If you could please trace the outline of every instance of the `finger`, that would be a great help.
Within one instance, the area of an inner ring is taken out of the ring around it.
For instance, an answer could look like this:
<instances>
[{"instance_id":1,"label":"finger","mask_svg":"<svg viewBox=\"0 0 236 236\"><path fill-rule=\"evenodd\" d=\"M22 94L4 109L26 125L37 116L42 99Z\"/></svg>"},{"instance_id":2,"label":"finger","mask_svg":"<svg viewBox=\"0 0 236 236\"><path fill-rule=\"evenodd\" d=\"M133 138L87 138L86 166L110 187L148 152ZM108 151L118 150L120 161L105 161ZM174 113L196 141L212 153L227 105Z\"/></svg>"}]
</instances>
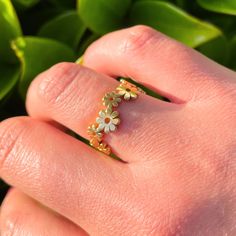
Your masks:
<instances>
[{"instance_id":1,"label":"finger","mask_svg":"<svg viewBox=\"0 0 236 236\"><path fill-rule=\"evenodd\" d=\"M88 235L84 230L76 225L65 218L41 205L37 202L18 190L13 188L7 195L3 203L2 208L0 220L0 227L1 235L15 235L19 236L32 235L49 236L47 235L63 236L67 235L74 236L84 236Z\"/></svg>"},{"instance_id":2,"label":"finger","mask_svg":"<svg viewBox=\"0 0 236 236\"><path fill-rule=\"evenodd\" d=\"M229 84L235 82L235 73L206 58L206 57L176 41L146 26L137 26L111 33L103 37L91 45L87 50L83 58L83 64L99 72L112 76L117 76L130 77L146 85L165 97L176 103L197 100L216 96L216 90L222 91L222 86L226 86L230 89Z\"/></svg>"},{"instance_id":3,"label":"finger","mask_svg":"<svg viewBox=\"0 0 236 236\"><path fill-rule=\"evenodd\" d=\"M59 130L45 123L26 117L14 118L4 121L0 124L0 176L9 184L19 189L23 192L64 216L79 225L90 234L97 235L96 232L105 232L110 226L119 227L118 218L124 214L126 207L122 204L126 204L127 192L120 183L127 182L128 174L128 167L122 163L106 157L79 141L65 134ZM117 209L117 218L110 210L111 207ZM119 193L124 191L124 195Z\"/></svg>"},{"instance_id":4,"label":"finger","mask_svg":"<svg viewBox=\"0 0 236 236\"><path fill-rule=\"evenodd\" d=\"M30 115L42 119L52 119L64 125L86 138L88 138L87 133L87 129L88 125L95 121L99 111L102 109L102 98L104 94L115 89L119 83L115 80L109 77L98 74L91 70L72 63L63 63L55 66L46 72L37 77L31 85L27 97L27 109ZM142 159L149 159L154 156L153 142L155 139L156 148L160 148L158 152L161 156L162 151L165 152L163 142L168 142L170 138L175 138L177 134L174 131L179 118L183 116L178 113L183 108L171 103L167 103L142 94L139 98L133 101L121 103L118 108L121 120L118 130L105 136L104 140L112 147L112 151L123 160L129 162L138 161Z\"/></svg>"}]
</instances>

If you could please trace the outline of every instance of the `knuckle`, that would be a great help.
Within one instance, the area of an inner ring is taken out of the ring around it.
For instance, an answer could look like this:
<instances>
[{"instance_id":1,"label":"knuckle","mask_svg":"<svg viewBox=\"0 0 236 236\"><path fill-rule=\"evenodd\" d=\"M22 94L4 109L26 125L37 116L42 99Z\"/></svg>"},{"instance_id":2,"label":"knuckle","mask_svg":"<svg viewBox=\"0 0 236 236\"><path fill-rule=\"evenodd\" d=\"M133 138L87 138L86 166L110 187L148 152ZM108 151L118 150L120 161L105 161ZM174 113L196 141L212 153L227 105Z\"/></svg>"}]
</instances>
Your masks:
<instances>
[{"instance_id":1,"label":"knuckle","mask_svg":"<svg viewBox=\"0 0 236 236\"><path fill-rule=\"evenodd\" d=\"M4 121L0 124L0 168L4 168L3 167L11 155L17 142L19 142L19 139L23 132L24 132L27 122L29 118L24 117L21 117L17 118L11 118Z\"/></svg>"},{"instance_id":2,"label":"knuckle","mask_svg":"<svg viewBox=\"0 0 236 236\"><path fill-rule=\"evenodd\" d=\"M76 64L72 63L63 62L58 64L57 64L50 68L46 73L42 75L43 77L38 87L40 98L43 98L47 104L53 105L57 103L60 97L68 90L69 93L70 87L73 83L75 77L81 72L82 68L82 67Z\"/></svg>"},{"instance_id":3,"label":"knuckle","mask_svg":"<svg viewBox=\"0 0 236 236\"><path fill-rule=\"evenodd\" d=\"M139 52L147 45L153 41L151 40L157 37L158 37L158 32L150 27L142 25L139 25L132 27L128 32L126 37L125 37L121 47L122 51L127 52L136 53L134 52Z\"/></svg>"}]
</instances>

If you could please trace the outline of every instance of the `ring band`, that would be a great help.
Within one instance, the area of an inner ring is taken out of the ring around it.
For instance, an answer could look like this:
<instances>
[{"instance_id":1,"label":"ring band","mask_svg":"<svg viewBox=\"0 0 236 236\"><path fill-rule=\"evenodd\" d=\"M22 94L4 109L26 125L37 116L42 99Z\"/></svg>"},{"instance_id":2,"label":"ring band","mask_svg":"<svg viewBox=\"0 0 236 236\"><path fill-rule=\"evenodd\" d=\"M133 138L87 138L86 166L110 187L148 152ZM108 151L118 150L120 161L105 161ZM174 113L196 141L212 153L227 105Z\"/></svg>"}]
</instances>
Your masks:
<instances>
[{"instance_id":1,"label":"ring band","mask_svg":"<svg viewBox=\"0 0 236 236\"><path fill-rule=\"evenodd\" d=\"M121 79L118 87L114 91L106 93L102 99L104 109L99 111L99 115L96 119L96 123L90 124L87 131L90 139L90 145L96 149L108 155L112 154L111 153L111 148L103 140L104 135L117 130L118 125L120 124L120 120L119 113L117 110L117 108L122 100L128 101L137 99L140 93L146 93L142 89L131 83L123 79Z\"/></svg>"}]
</instances>

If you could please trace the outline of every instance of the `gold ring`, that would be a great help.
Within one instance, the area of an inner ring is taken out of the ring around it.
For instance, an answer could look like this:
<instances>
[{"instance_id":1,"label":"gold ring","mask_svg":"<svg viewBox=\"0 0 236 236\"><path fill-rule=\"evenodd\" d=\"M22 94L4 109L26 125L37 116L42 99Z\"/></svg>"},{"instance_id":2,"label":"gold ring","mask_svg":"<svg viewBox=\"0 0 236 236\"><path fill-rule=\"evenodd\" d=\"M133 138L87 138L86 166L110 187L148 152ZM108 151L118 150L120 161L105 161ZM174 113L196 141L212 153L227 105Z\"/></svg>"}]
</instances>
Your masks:
<instances>
[{"instance_id":1,"label":"gold ring","mask_svg":"<svg viewBox=\"0 0 236 236\"><path fill-rule=\"evenodd\" d=\"M103 140L104 135L117 130L118 125L120 124L120 120L119 113L117 110L117 108L122 100L127 101L138 99L137 98L140 93L146 93L142 89L131 83L123 79L121 79L118 87L113 91L106 93L102 99L104 109L99 111L99 115L96 119L95 123L89 125L88 129L88 133L90 140L90 145L96 149L108 155L112 154L111 153L111 148Z\"/></svg>"}]
</instances>

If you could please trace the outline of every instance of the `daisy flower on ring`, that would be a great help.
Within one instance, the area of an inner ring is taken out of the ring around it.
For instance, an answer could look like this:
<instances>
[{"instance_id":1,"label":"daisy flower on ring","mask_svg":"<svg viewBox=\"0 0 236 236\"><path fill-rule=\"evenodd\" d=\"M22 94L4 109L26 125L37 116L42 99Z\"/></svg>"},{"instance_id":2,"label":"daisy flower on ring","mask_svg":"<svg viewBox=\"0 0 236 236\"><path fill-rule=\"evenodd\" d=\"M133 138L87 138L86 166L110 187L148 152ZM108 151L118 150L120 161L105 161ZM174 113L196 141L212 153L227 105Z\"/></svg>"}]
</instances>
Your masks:
<instances>
[{"instance_id":1,"label":"daisy flower on ring","mask_svg":"<svg viewBox=\"0 0 236 236\"><path fill-rule=\"evenodd\" d=\"M109 92L111 93L106 93L102 100L103 100L103 105L107 107L117 107L119 102L121 102L121 100L120 95L114 92Z\"/></svg>"},{"instance_id":2,"label":"daisy flower on ring","mask_svg":"<svg viewBox=\"0 0 236 236\"><path fill-rule=\"evenodd\" d=\"M104 130L105 133L108 133L116 130L117 129L117 125L120 123L120 119L118 118L119 114L118 111L112 111L112 109L108 109L104 110L101 110L99 113L99 117L97 117L96 122L99 124L97 129L99 132Z\"/></svg>"},{"instance_id":3,"label":"daisy flower on ring","mask_svg":"<svg viewBox=\"0 0 236 236\"><path fill-rule=\"evenodd\" d=\"M88 134L91 138L95 138L96 137L100 142L102 138L102 136L103 136L101 132L98 131L98 125L96 122L95 124L91 124L88 128L87 132Z\"/></svg>"},{"instance_id":4,"label":"daisy flower on ring","mask_svg":"<svg viewBox=\"0 0 236 236\"><path fill-rule=\"evenodd\" d=\"M121 84L117 87L118 94L124 97L125 100L136 99L138 95L139 92L140 94L140 89L138 88L134 85L124 80L121 80Z\"/></svg>"},{"instance_id":5,"label":"daisy flower on ring","mask_svg":"<svg viewBox=\"0 0 236 236\"><path fill-rule=\"evenodd\" d=\"M99 148L98 146L98 150L108 155L110 155L111 151L111 148L105 143L100 143Z\"/></svg>"}]
</instances>

